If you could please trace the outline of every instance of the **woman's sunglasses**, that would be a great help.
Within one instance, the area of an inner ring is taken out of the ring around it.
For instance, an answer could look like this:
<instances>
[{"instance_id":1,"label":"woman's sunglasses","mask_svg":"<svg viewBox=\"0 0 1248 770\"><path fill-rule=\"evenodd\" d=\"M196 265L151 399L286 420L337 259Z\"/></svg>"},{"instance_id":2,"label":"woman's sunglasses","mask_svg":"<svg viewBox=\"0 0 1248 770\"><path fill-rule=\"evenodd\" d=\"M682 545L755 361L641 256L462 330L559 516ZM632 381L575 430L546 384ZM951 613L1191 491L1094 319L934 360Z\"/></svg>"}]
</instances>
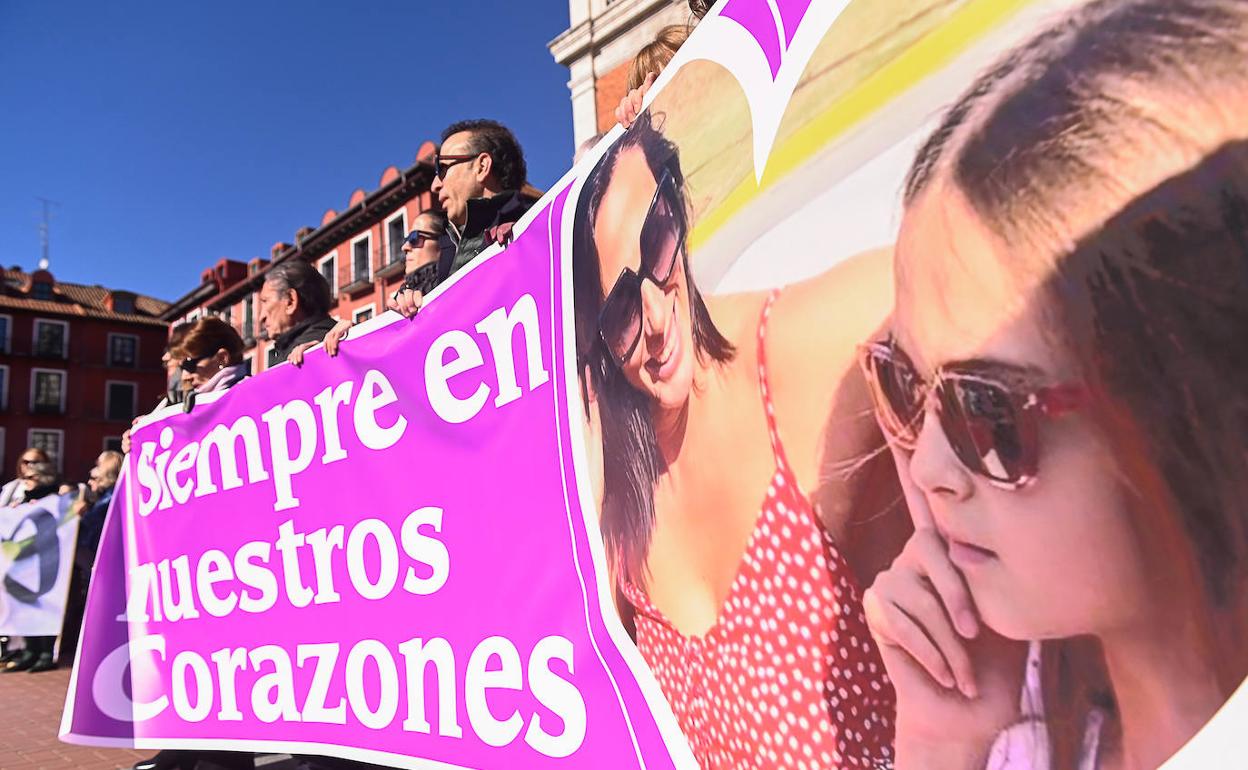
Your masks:
<instances>
[{"instance_id":1,"label":"woman's sunglasses","mask_svg":"<svg viewBox=\"0 0 1248 770\"><path fill-rule=\"evenodd\" d=\"M936 415L950 446L964 467L1001 489L1018 490L1036 479L1039 450L1040 418L1054 418L1081 408L1087 395L1081 385L1071 384L1034 388L1021 381L976 371L974 367L949 367L938 370L930 383L923 380L903 352L891 343L871 343L861 347L861 364L868 382L879 422L891 441L906 451L914 451L930 398L935 397Z\"/></svg>"},{"instance_id":2,"label":"woman's sunglasses","mask_svg":"<svg viewBox=\"0 0 1248 770\"><path fill-rule=\"evenodd\" d=\"M440 237L436 234L431 232L419 230L414 230L405 238L404 242L414 248L419 248L427 241L437 241Z\"/></svg>"},{"instance_id":3,"label":"woman's sunglasses","mask_svg":"<svg viewBox=\"0 0 1248 770\"><path fill-rule=\"evenodd\" d=\"M631 357L639 342L642 328L642 282L648 280L660 288L665 287L673 274L675 263L685 241L686 227L683 217L678 214L675 203L678 199L674 180L669 170L665 170L650 204L640 234L640 273L624 267L603 304L598 320L599 336L617 366L622 367Z\"/></svg>"},{"instance_id":4,"label":"woman's sunglasses","mask_svg":"<svg viewBox=\"0 0 1248 770\"><path fill-rule=\"evenodd\" d=\"M191 357L186 357L180 362L179 366L182 371L193 375L197 370L199 362L211 357L211 355L205 355L207 356Z\"/></svg>"}]
</instances>

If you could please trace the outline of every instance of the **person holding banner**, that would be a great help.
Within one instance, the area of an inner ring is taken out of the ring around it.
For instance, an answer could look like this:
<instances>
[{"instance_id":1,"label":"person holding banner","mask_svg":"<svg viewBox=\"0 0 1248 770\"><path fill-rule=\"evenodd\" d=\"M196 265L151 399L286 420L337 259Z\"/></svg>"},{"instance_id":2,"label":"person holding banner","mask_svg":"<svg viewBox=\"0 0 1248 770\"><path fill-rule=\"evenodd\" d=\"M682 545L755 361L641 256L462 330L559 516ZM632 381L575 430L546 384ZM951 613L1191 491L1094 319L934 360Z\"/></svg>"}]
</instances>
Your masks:
<instances>
[{"instance_id":1,"label":"person holding banner","mask_svg":"<svg viewBox=\"0 0 1248 770\"><path fill-rule=\"evenodd\" d=\"M213 315L197 320L187 331L178 349L183 377L183 387L186 392L183 409L189 412L194 406L196 396L205 393L228 390L250 374L249 366L243 359L244 343L237 331L228 323Z\"/></svg>"},{"instance_id":2,"label":"person holding banner","mask_svg":"<svg viewBox=\"0 0 1248 770\"><path fill-rule=\"evenodd\" d=\"M578 352L599 417L604 471L600 518L611 577L623 594L622 610L632 614L636 642L669 702L698 760L705 767L796 766L873 767L889 759L892 746L893 692L864 621L858 585L894 554L909 533L904 521L880 514L896 491L887 459L877 454L882 441L870 415L866 389L853 365L855 346L881 324L891 288L888 253L864 255L783 291L709 297L697 290L686 249L689 209L677 150L645 111L587 175L575 210L573 272Z\"/></svg>"},{"instance_id":3,"label":"person holding banner","mask_svg":"<svg viewBox=\"0 0 1248 770\"><path fill-rule=\"evenodd\" d=\"M316 268L302 259L290 259L271 268L265 277L259 296L261 312L260 323L269 339L273 341L274 357L280 362L289 360L297 364L301 363L303 352L320 342L334 327L337 321L328 314L332 298L329 284Z\"/></svg>"},{"instance_id":4,"label":"person holding banner","mask_svg":"<svg viewBox=\"0 0 1248 770\"><path fill-rule=\"evenodd\" d=\"M0 507L7 507L20 504L25 501L26 488L24 479L28 468L35 463L50 463L50 458L44 450L38 447L28 447L19 457L17 464L15 477L0 488Z\"/></svg>"},{"instance_id":5,"label":"person holding banner","mask_svg":"<svg viewBox=\"0 0 1248 770\"><path fill-rule=\"evenodd\" d=\"M227 390L240 382L249 375L249 366L242 358L244 347L242 338L230 324L214 316L208 316L189 323L177 347L171 350L174 359L180 361L184 395L183 408L188 412L194 409L197 395ZM164 750L148 759L140 761L133 766L134 770L172 770L176 768L192 769L200 760L236 770L254 767L253 755L240 752L197 751L183 750Z\"/></svg>"},{"instance_id":6,"label":"person holding banner","mask_svg":"<svg viewBox=\"0 0 1248 770\"><path fill-rule=\"evenodd\" d=\"M889 436L916 530L902 554L866 593L867 620L897 691L897 768L1154 768L1166 761L1212 717L1248 674L1248 389L1248 83L1248 5L1219 0L1102 0L1084 6L989 68L947 112L908 172L896 259L896 307L889 334L863 350L879 421Z\"/></svg>"},{"instance_id":7,"label":"person holding banner","mask_svg":"<svg viewBox=\"0 0 1248 770\"><path fill-rule=\"evenodd\" d=\"M37 673L55 669L57 665L54 656L56 635L49 636L25 636L25 649L4 663L0 672L7 673L26 671ZM57 473L51 462L44 461L26 462L20 478L22 486L22 501L33 502L57 493L58 485ZM6 582L10 579L6 576Z\"/></svg>"}]
</instances>

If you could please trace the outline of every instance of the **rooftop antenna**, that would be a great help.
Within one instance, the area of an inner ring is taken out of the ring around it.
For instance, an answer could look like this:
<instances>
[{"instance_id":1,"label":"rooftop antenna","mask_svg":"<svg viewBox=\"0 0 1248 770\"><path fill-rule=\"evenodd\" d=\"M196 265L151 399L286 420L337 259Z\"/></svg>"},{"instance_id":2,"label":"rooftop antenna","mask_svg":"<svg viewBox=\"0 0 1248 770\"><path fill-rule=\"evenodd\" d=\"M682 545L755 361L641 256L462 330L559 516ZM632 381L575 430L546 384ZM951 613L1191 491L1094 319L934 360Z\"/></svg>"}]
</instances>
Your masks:
<instances>
[{"instance_id":1,"label":"rooftop antenna","mask_svg":"<svg viewBox=\"0 0 1248 770\"><path fill-rule=\"evenodd\" d=\"M42 205L42 219L39 227L41 244L41 258L38 264L38 268L42 270L47 270L50 264L49 253L50 211L50 206L57 205L61 205L57 202L46 198L36 196L36 199L40 201Z\"/></svg>"}]
</instances>

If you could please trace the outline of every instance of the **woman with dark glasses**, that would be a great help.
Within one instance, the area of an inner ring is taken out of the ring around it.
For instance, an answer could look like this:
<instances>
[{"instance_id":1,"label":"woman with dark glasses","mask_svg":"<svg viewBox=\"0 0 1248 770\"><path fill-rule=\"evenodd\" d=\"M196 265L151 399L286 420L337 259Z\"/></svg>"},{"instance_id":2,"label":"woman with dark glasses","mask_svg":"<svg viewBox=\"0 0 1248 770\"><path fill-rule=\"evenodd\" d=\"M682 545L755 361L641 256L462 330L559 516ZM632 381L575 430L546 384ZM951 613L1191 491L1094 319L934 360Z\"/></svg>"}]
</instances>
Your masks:
<instances>
[{"instance_id":1,"label":"woman with dark glasses","mask_svg":"<svg viewBox=\"0 0 1248 770\"><path fill-rule=\"evenodd\" d=\"M15 506L25 502L25 488L23 484L23 477L27 469L36 463L46 463L51 462L50 457L41 447L29 447L20 454L16 466L16 476L0 488L0 507Z\"/></svg>"},{"instance_id":2,"label":"woman with dark glasses","mask_svg":"<svg viewBox=\"0 0 1248 770\"><path fill-rule=\"evenodd\" d=\"M869 450L881 444L854 361L855 344L882 323L891 285L887 253L844 262L824 275L776 293L705 297L695 285L686 248L689 210L676 147L658 132L645 112L587 176L577 204L573 249L576 326L588 411L600 423L602 454L601 527L622 613L703 767L871 767L890 758L893 693L864 622L855 567L872 577L884 551L890 560L909 532L903 511L891 518L880 513L897 495L895 482L871 484L893 474L888 457L880 457L886 475L872 479Z\"/></svg>"},{"instance_id":3,"label":"woman with dark glasses","mask_svg":"<svg viewBox=\"0 0 1248 770\"><path fill-rule=\"evenodd\" d=\"M184 404L185 411L190 411L193 407L196 395L228 389L250 374L249 365L243 361L244 343L237 331L229 323L212 316L195 321L187 331L178 348L170 352L179 363L183 374L183 386L187 394Z\"/></svg>"},{"instance_id":4,"label":"woman with dark glasses","mask_svg":"<svg viewBox=\"0 0 1248 770\"><path fill-rule=\"evenodd\" d=\"M1090 3L1004 58L951 107L910 170L896 255L896 302L890 336L861 350L880 423L889 437L916 530L902 554L866 593L867 618L897 691L897 768L1114 768L1156 768L1193 737L1240 684L1248 670L1248 344L1248 69L1248 8L1243 3L1193 0L1112 0Z\"/></svg>"},{"instance_id":5,"label":"woman with dark glasses","mask_svg":"<svg viewBox=\"0 0 1248 770\"><path fill-rule=\"evenodd\" d=\"M193 409L198 395L227 390L240 382L250 374L250 367L243 359L244 343L238 332L227 322L214 316L208 316L186 324L176 345L171 345L169 352L172 361L178 362L185 392L183 407L187 413ZM253 755L242 752L230 752L165 749L150 758L134 763L133 770L174 770L209 765L238 770L254 768Z\"/></svg>"}]
</instances>

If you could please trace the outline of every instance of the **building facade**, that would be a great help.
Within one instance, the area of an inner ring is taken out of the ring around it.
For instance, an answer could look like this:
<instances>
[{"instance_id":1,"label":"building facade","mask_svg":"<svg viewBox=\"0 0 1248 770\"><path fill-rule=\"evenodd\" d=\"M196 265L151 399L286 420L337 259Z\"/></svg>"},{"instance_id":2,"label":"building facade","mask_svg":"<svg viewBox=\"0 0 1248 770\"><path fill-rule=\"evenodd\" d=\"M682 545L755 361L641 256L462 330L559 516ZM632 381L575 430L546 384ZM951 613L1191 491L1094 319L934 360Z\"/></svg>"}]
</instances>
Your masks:
<instances>
[{"instance_id":1,"label":"building facade","mask_svg":"<svg viewBox=\"0 0 1248 770\"><path fill-rule=\"evenodd\" d=\"M134 416L153 407L167 388L161 359L167 338L167 325L161 318L169 303L127 291L57 281L46 268L28 273L16 267L5 270L0 294L0 469L6 479L11 478L11 467L25 447L38 446L49 452L68 482L84 481L101 450L120 448L121 434L128 429Z\"/></svg>"},{"instance_id":2,"label":"building facade","mask_svg":"<svg viewBox=\"0 0 1248 770\"><path fill-rule=\"evenodd\" d=\"M246 262L222 259L202 273L200 285L170 305L161 317L170 324L193 320L213 313L234 325L243 338L253 374L280 363L272 359L272 342L264 338L260 323L258 294L269 268L289 259L302 259L316 266L330 284L332 301L330 313L338 318L361 321L385 311L385 298L396 290L404 278L404 258L400 247L417 214L437 206L431 191L435 145L427 141L419 150L415 163L404 171L389 166L381 177L378 188L370 193L358 188L350 197L344 211L326 210L318 227L305 227L296 232L292 243L278 242L272 246L268 259L257 258Z\"/></svg>"},{"instance_id":3,"label":"building facade","mask_svg":"<svg viewBox=\"0 0 1248 770\"><path fill-rule=\"evenodd\" d=\"M639 49L653 40L660 29L671 24L689 24L692 16L687 0L569 0L570 27L548 44L555 61L569 68L575 146L616 124L614 111L627 92L627 76L629 65Z\"/></svg>"}]
</instances>

